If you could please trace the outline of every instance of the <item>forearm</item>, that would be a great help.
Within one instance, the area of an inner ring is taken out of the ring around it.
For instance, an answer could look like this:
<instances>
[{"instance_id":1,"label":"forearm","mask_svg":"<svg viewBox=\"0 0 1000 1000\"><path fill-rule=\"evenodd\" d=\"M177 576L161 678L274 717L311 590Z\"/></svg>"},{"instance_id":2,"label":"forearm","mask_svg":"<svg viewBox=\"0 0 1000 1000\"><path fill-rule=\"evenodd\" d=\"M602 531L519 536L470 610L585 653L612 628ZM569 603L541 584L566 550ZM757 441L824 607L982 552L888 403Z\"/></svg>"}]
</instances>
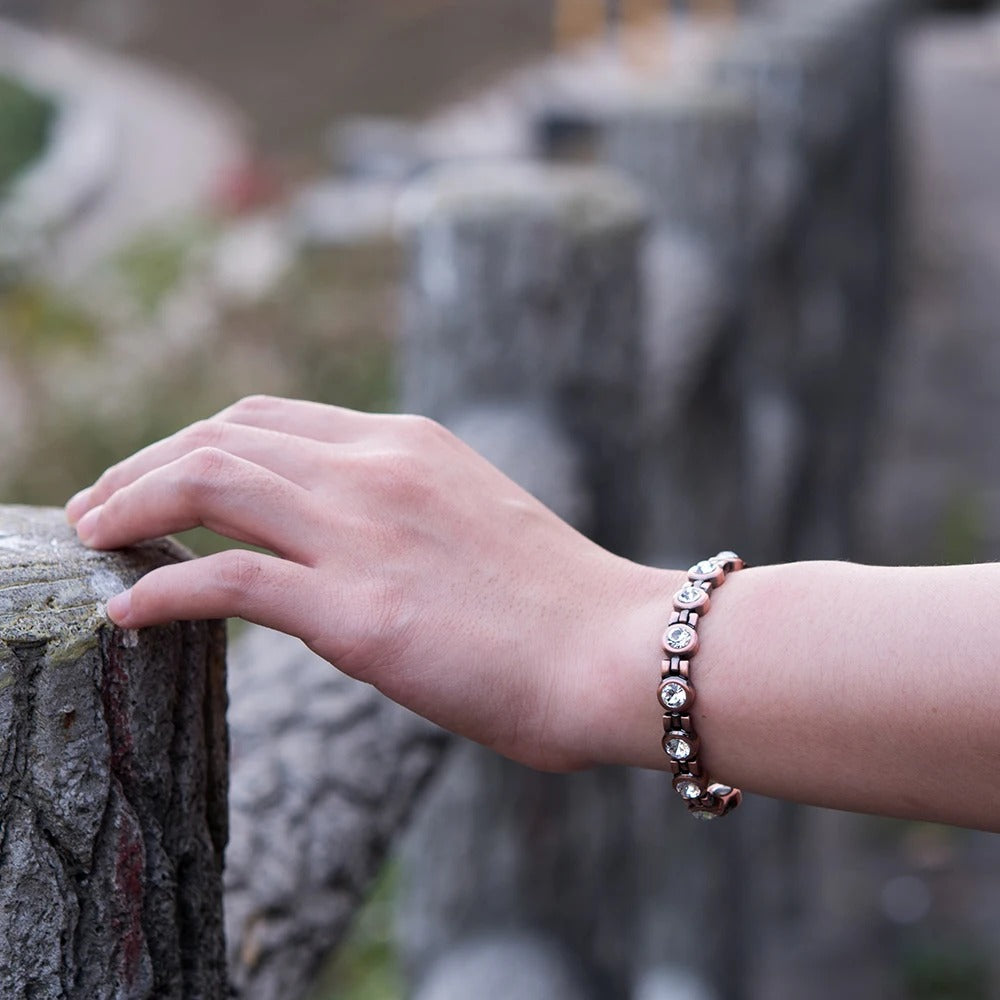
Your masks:
<instances>
[{"instance_id":1,"label":"forearm","mask_svg":"<svg viewBox=\"0 0 1000 1000\"><path fill-rule=\"evenodd\" d=\"M86 544L108 549L201 524L272 553L232 552L157 570L108 604L108 613L120 627L135 628L177 619L238 616L298 635L331 663L434 721L524 763L559 771L611 762L666 769L656 694L661 636L685 573L645 568L615 557L581 536L441 427L424 419L364 414L305 402L255 397L121 461L70 502L67 512ZM700 760L714 779L767 795L849 809L931 819L1000 831L1000 670L1000 565L914 569L872 568L842 563L800 563L731 573L697 626L701 643L690 668L697 695L692 714L701 738Z\"/></svg>"},{"instance_id":2,"label":"forearm","mask_svg":"<svg viewBox=\"0 0 1000 1000\"><path fill-rule=\"evenodd\" d=\"M810 562L748 569L729 576L699 625L701 647L690 668L698 696L693 716L702 740L701 758L712 777L751 792L827 806L1000 830L1000 565L911 568L867 567L848 563ZM669 615L671 596L684 580L683 572L637 571L635 602L618 638L622 654L608 670L606 691L613 691L613 674L621 680L602 725L608 741L597 752L610 760L664 769L668 763L659 745L660 715L655 696L658 660L656 643ZM614 717L629 716L629 725L615 727Z\"/></svg>"}]
</instances>

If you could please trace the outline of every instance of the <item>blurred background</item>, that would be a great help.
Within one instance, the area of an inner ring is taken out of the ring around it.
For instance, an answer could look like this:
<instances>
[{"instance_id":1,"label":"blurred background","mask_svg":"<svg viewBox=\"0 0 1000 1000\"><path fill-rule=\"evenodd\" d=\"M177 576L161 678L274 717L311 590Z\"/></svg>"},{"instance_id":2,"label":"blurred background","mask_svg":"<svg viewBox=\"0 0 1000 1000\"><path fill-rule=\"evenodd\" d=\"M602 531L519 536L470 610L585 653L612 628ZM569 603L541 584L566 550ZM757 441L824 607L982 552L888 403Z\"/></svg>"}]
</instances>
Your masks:
<instances>
[{"instance_id":1,"label":"blurred background","mask_svg":"<svg viewBox=\"0 0 1000 1000\"><path fill-rule=\"evenodd\" d=\"M444 420L602 542L634 556L677 566L727 539L752 562L834 557L896 564L1000 559L1000 13L991 3L836 0L808 7L786 0L617 0L283 0L0 0L0 502L59 504L118 458L249 393L292 395L368 409L416 408ZM318 972L311 1000L514 996L670 998L839 997L1000 998L1000 846L987 834L749 802L744 827L693 838L665 781L605 774L588 785L532 776L457 749L351 927ZM695 471L701 495L677 484L677 467ZM222 543L198 532L188 539L202 553Z\"/></svg>"}]
</instances>

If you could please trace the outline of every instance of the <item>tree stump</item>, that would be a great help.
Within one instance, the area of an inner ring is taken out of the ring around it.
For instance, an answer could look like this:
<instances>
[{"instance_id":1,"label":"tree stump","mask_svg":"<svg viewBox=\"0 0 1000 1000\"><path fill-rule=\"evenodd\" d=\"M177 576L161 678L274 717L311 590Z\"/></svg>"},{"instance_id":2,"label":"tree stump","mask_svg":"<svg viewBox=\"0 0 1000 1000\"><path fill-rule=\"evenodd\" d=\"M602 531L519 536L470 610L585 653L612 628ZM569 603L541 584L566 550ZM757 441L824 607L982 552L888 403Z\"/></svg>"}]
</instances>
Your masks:
<instances>
[{"instance_id":1,"label":"tree stump","mask_svg":"<svg viewBox=\"0 0 1000 1000\"><path fill-rule=\"evenodd\" d=\"M95 553L78 544L60 511L0 506L0 995L5 998L119 1000L147 997L210 1000L227 995L222 915L221 869L227 833L224 627L219 623L186 623L133 632L111 626L103 602L151 569L186 557L180 547L163 540L118 553Z\"/></svg>"}]
</instances>

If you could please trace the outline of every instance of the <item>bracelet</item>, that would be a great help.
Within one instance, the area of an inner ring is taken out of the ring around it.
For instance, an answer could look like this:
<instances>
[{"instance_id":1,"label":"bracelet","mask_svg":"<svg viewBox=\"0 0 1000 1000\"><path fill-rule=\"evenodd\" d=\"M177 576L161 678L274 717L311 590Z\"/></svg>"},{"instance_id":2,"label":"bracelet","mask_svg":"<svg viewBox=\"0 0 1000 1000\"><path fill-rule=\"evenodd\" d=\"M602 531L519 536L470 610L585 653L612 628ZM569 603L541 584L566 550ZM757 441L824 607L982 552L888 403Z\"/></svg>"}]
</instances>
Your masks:
<instances>
[{"instance_id":1,"label":"bracelet","mask_svg":"<svg viewBox=\"0 0 1000 1000\"><path fill-rule=\"evenodd\" d=\"M696 694L690 678L690 663L699 646L697 622L709 609L711 592L725 581L727 574L744 568L744 561L733 551L722 551L712 558L698 563L688 571L688 583L673 596L673 611L662 639L664 654L657 700L665 711L663 748L669 759L673 776L673 786L696 818L713 819L731 812L741 801L741 790L708 779L698 759L700 744L690 713Z\"/></svg>"}]
</instances>

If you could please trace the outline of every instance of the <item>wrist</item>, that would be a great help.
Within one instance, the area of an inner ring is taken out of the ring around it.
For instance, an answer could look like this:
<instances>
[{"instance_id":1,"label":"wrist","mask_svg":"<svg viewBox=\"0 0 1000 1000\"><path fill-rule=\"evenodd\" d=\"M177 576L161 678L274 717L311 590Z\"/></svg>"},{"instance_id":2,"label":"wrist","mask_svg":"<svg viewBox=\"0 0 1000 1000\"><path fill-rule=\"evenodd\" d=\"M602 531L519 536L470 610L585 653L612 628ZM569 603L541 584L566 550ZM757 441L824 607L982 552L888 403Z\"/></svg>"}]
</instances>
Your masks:
<instances>
[{"instance_id":1,"label":"wrist","mask_svg":"<svg viewBox=\"0 0 1000 1000\"><path fill-rule=\"evenodd\" d=\"M595 643L590 675L588 720L586 743L591 763L634 766L667 771L670 764L662 749L662 711L656 699L662 653L660 641L672 609L671 597L686 581L683 571L658 569L625 562L613 596L608 602L611 613L606 618L599 641Z\"/></svg>"}]
</instances>

